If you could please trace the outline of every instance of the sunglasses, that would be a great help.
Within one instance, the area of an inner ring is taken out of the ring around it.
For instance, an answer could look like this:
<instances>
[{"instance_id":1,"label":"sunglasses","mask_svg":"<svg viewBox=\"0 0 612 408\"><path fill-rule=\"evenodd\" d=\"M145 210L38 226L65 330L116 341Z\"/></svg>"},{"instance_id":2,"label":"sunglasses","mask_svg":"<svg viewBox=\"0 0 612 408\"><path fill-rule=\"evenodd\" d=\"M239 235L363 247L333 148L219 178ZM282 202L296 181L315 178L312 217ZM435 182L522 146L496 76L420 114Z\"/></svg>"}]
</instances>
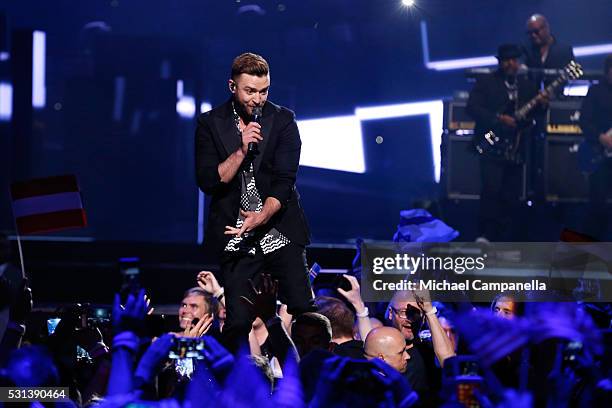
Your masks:
<instances>
[{"instance_id":1,"label":"sunglasses","mask_svg":"<svg viewBox=\"0 0 612 408\"><path fill-rule=\"evenodd\" d=\"M529 35L534 34L538 34L543 28L542 26L541 28L539 28L528 30L525 32Z\"/></svg>"},{"instance_id":2,"label":"sunglasses","mask_svg":"<svg viewBox=\"0 0 612 408\"><path fill-rule=\"evenodd\" d=\"M421 317L421 312L419 309L409 306L405 309L397 309L391 306L391 310L399 317L403 319L405 319L409 321L414 322L418 321Z\"/></svg>"}]
</instances>

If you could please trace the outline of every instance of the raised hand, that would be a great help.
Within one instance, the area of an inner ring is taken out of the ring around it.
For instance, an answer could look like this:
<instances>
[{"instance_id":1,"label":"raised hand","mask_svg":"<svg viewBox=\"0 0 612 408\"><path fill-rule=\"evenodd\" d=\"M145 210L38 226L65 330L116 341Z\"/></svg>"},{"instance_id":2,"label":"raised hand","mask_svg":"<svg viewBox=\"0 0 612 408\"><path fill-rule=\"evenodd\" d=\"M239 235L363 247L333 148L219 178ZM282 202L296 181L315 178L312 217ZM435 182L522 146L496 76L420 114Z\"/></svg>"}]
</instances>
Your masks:
<instances>
[{"instance_id":1,"label":"raised hand","mask_svg":"<svg viewBox=\"0 0 612 408\"><path fill-rule=\"evenodd\" d=\"M147 307L144 290L140 290L136 296L130 293L124 307L120 303L120 296L116 293L114 302L112 320L115 333L119 333L125 331L131 331L137 333L141 333L144 326L144 318L147 312Z\"/></svg>"},{"instance_id":2,"label":"raised hand","mask_svg":"<svg viewBox=\"0 0 612 408\"><path fill-rule=\"evenodd\" d=\"M162 363L166 360L169 352L172 346L174 336L169 333L161 336L151 344L143 355L138 364L135 374L136 377L139 377L146 382L151 381L161 367Z\"/></svg>"},{"instance_id":3,"label":"raised hand","mask_svg":"<svg viewBox=\"0 0 612 408\"><path fill-rule=\"evenodd\" d=\"M276 303L278 291L278 280L273 281L270 275L262 274L261 282L256 289L253 283L249 278L249 283L252 290L251 300L241 295L241 300L247 305L253 316L262 318L261 319L265 322L277 316L276 307Z\"/></svg>"},{"instance_id":4,"label":"raised hand","mask_svg":"<svg viewBox=\"0 0 612 408\"><path fill-rule=\"evenodd\" d=\"M337 287L337 291L347 299L355 308L357 313L361 313L364 308L364 304L360 292L360 286L357 280L354 276L345 274L342 276L347 279L351 285L351 290L347 291Z\"/></svg>"},{"instance_id":5,"label":"raised hand","mask_svg":"<svg viewBox=\"0 0 612 408\"><path fill-rule=\"evenodd\" d=\"M194 324L193 322L188 325L185 329L182 335L184 337L201 337L208 332L212 325L214 318L212 314L206 314L203 318L199 320Z\"/></svg>"},{"instance_id":6,"label":"raised hand","mask_svg":"<svg viewBox=\"0 0 612 408\"><path fill-rule=\"evenodd\" d=\"M218 282L213 273L209 271L200 271L197 276L197 283L199 287L207 293L214 296L221 291L221 287Z\"/></svg>"},{"instance_id":7,"label":"raised hand","mask_svg":"<svg viewBox=\"0 0 612 408\"><path fill-rule=\"evenodd\" d=\"M415 301L420 309L425 313L430 312L433 308L429 291L426 289L422 289L420 290L416 290L412 291Z\"/></svg>"}]
</instances>

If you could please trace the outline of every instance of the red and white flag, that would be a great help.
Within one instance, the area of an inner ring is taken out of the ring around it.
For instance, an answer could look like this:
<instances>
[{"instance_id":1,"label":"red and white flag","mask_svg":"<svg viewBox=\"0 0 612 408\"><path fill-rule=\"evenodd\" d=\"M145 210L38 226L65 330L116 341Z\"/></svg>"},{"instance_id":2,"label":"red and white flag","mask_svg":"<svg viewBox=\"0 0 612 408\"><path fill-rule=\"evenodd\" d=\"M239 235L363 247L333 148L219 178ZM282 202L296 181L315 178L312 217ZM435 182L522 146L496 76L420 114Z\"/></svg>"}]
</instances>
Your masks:
<instances>
[{"instance_id":1,"label":"red and white flag","mask_svg":"<svg viewBox=\"0 0 612 408\"><path fill-rule=\"evenodd\" d=\"M87 222L76 177L72 175L66 175L37 179L11 184L11 191L13 210L17 228L19 234L23 235L61 230L71 228L85 227Z\"/></svg>"}]
</instances>

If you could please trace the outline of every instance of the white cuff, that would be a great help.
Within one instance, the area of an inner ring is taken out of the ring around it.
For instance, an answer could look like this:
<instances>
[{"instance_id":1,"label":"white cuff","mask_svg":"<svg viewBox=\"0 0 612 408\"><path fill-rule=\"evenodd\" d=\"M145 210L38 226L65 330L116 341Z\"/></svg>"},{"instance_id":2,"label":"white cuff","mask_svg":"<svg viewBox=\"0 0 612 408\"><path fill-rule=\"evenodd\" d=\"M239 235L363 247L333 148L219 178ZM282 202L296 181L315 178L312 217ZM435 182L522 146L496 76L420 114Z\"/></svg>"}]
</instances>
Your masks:
<instances>
[{"instance_id":1,"label":"white cuff","mask_svg":"<svg viewBox=\"0 0 612 408\"><path fill-rule=\"evenodd\" d=\"M224 289L222 286L217 292L213 294L213 297L217 299L222 295L224 294Z\"/></svg>"},{"instance_id":2,"label":"white cuff","mask_svg":"<svg viewBox=\"0 0 612 408\"><path fill-rule=\"evenodd\" d=\"M436 315L438 311L436 307L434 305L430 311L425 313L425 315L430 316Z\"/></svg>"},{"instance_id":3,"label":"white cuff","mask_svg":"<svg viewBox=\"0 0 612 408\"><path fill-rule=\"evenodd\" d=\"M369 311L368 307L365 307L363 312L361 313L356 313L356 316L360 318L364 318L369 316Z\"/></svg>"}]
</instances>

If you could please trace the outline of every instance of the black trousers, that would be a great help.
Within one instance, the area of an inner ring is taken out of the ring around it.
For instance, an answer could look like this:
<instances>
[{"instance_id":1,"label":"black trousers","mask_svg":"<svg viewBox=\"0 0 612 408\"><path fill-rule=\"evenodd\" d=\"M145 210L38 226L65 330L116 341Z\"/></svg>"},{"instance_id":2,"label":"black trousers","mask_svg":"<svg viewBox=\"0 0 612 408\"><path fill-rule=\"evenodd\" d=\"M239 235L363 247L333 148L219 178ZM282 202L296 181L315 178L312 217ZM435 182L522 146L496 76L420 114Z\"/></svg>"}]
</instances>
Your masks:
<instances>
[{"instance_id":1,"label":"black trousers","mask_svg":"<svg viewBox=\"0 0 612 408\"><path fill-rule=\"evenodd\" d=\"M287 305L289 314L296 315L311 311L315 311L309 279L304 247L290 243L289 244L265 256L258 247L255 256L243 255L224 254L221 261L221 273L224 284L226 308L226 320L223 328L222 337L225 347L232 352L236 352L242 343L246 343L254 318L245 304L240 299L241 295L252 299L252 290L248 282L250 278L257 287L262 273L270 274L272 278L279 281L279 298L281 302Z\"/></svg>"},{"instance_id":2,"label":"black trousers","mask_svg":"<svg viewBox=\"0 0 612 408\"><path fill-rule=\"evenodd\" d=\"M598 169L589 176L590 200L584 223L584 232L600 240L605 240L605 235L611 219L610 207L607 203L607 199L612 193L612 158L607 158Z\"/></svg>"},{"instance_id":3,"label":"black trousers","mask_svg":"<svg viewBox=\"0 0 612 408\"><path fill-rule=\"evenodd\" d=\"M479 218L479 233L491 241L514 241L518 239L519 229L517 224L521 220L516 218L520 211L520 199L523 182L523 166L510 162L482 157L480 161L480 168L481 188Z\"/></svg>"}]
</instances>

